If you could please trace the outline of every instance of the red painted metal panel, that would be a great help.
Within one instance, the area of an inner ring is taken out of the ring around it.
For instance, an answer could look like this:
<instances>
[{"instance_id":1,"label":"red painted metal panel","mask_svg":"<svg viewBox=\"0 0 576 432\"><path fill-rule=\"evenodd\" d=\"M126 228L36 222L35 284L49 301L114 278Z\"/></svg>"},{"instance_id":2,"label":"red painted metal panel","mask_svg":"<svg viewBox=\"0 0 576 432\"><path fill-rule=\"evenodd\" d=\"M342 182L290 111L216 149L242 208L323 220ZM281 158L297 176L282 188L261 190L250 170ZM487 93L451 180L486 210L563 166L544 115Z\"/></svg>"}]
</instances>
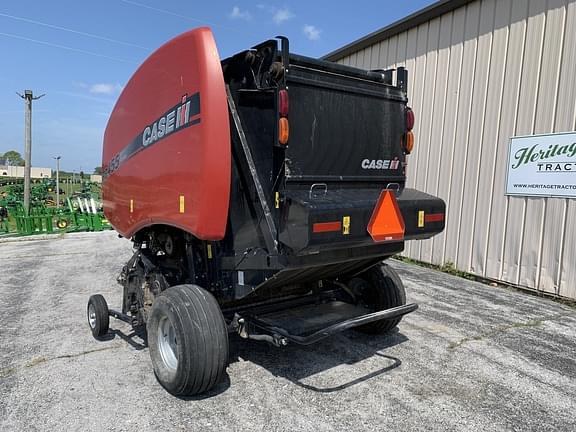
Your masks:
<instances>
[{"instance_id":1,"label":"red painted metal panel","mask_svg":"<svg viewBox=\"0 0 576 432\"><path fill-rule=\"evenodd\" d=\"M183 34L168 42L156 51L139 67L122 92L111 115L104 135L103 164L104 169L103 198L105 215L117 231L126 237L130 237L143 227L161 223L181 228L204 240L221 240L225 234L230 194L231 160L229 119L225 87L219 57L212 33L209 28L199 28Z\"/></svg>"}]
</instances>

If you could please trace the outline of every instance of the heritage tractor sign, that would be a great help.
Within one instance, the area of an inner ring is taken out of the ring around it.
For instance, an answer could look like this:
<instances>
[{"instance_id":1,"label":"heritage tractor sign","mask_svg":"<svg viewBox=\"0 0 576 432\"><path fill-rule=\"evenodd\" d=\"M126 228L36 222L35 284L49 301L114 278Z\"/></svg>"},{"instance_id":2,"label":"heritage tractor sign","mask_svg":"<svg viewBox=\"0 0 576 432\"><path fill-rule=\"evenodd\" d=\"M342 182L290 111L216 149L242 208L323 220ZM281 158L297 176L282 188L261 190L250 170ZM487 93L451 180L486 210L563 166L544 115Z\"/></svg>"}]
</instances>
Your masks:
<instances>
[{"instance_id":1,"label":"heritage tractor sign","mask_svg":"<svg viewBox=\"0 0 576 432\"><path fill-rule=\"evenodd\" d=\"M510 138L507 172L507 181L506 194L521 196L576 197L576 131L567 133L562 133L516 137Z\"/></svg>"}]
</instances>

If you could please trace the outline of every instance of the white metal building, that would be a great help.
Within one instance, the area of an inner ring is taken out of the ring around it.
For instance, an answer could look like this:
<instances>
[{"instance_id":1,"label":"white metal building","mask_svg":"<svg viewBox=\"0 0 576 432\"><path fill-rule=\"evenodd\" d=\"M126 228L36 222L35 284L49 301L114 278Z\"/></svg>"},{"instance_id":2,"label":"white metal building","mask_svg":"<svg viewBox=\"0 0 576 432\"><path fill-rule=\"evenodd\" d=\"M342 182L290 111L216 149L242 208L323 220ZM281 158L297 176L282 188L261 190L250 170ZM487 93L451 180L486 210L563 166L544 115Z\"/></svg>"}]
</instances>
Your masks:
<instances>
[{"instance_id":1,"label":"white metal building","mask_svg":"<svg viewBox=\"0 0 576 432\"><path fill-rule=\"evenodd\" d=\"M91 175L90 176L90 180L91 182L100 183L101 185L102 181L102 175L97 174L93 174Z\"/></svg>"},{"instance_id":2,"label":"white metal building","mask_svg":"<svg viewBox=\"0 0 576 432\"><path fill-rule=\"evenodd\" d=\"M6 166L0 165L0 177L5 177L24 178L24 166ZM51 178L52 174L51 168L31 167L31 178Z\"/></svg>"},{"instance_id":3,"label":"white metal building","mask_svg":"<svg viewBox=\"0 0 576 432\"><path fill-rule=\"evenodd\" d=\"M408 161L409 186L440 196L447 202L447 228L443 234L429 240L407 244L406 256L435 264L454 263L458 269L489 278L565 297L576 298L576 193L574 198L520 197L505 195L509 141L510 137L576 130L576 0L453 0L438 2L423 10L331 53L325 59L367 69L392 68L405 65L409 72L409 102L416 114L416 146Z\"/></svg>"}]
</instances>

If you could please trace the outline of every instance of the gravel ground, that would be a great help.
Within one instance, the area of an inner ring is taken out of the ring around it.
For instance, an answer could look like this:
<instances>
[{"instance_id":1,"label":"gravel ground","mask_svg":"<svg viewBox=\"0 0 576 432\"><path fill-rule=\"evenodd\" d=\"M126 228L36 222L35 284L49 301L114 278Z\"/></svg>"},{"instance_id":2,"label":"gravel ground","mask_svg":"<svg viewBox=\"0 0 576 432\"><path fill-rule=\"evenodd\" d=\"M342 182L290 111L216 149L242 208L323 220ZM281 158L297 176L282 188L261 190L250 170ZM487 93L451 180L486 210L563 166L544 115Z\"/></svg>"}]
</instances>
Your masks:
<instances>
[{"instance_id":1,"label":"gravel ground","mask_svg":"<svg viewBox=\"0 0 576 432\"><path fill-rule=\"evenodd\" d=\"M0 431L155 431L159 430L228 431L441 431L450 430L473 431L511 430L576 431L576 310L558 303L518 292L487 286L411 265L393 263L405 282L409 301L417 302L421 309L403 319L398 331L388 336L369 337L350 330L309 347L290 346L280 349L257 342L245 342L231 337L231 357L227 377L215 390L201 398L178 399L165 392L154 377L145 343L126 324L112 320L110 339L102 342L92 339L85 318L86 299L93 293L103 293L113 307L121 304L121 291L114 278L131 253L131 244L111 232L76 234L39 240L0 243Z\"/></svg>"}]
</instances>

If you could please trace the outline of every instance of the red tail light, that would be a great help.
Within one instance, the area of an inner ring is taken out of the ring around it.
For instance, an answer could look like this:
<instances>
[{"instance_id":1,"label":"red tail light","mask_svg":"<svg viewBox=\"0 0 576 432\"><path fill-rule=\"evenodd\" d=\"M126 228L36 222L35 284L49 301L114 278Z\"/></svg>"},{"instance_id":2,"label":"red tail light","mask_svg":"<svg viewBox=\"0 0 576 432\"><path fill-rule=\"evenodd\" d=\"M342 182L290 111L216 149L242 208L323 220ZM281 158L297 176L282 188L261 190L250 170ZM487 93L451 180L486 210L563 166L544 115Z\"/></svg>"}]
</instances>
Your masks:
<instances>
[{"instance_id":1,"label":"red tail light","mask_svg":"<svg viewBox=\"0 0 576 432\"><path fill-rule=\"evenodd\" d=\"M288 116L289 106L288 91L284 89L279 91L279 96L278 107L279 113L281 117L286 117Z\"/></svg>"},{"instance_id":2,"label":"red tail light","mask_svg":"<svg viewBox=\"0 0 576 432\"><path fill-rule=\"evenodd\" d=\"M415 121L415 117L414 113L411 108L407 108L406 111L406 127L408 131L411 131L413 129Z\"/></svg>"}]
</instances>

